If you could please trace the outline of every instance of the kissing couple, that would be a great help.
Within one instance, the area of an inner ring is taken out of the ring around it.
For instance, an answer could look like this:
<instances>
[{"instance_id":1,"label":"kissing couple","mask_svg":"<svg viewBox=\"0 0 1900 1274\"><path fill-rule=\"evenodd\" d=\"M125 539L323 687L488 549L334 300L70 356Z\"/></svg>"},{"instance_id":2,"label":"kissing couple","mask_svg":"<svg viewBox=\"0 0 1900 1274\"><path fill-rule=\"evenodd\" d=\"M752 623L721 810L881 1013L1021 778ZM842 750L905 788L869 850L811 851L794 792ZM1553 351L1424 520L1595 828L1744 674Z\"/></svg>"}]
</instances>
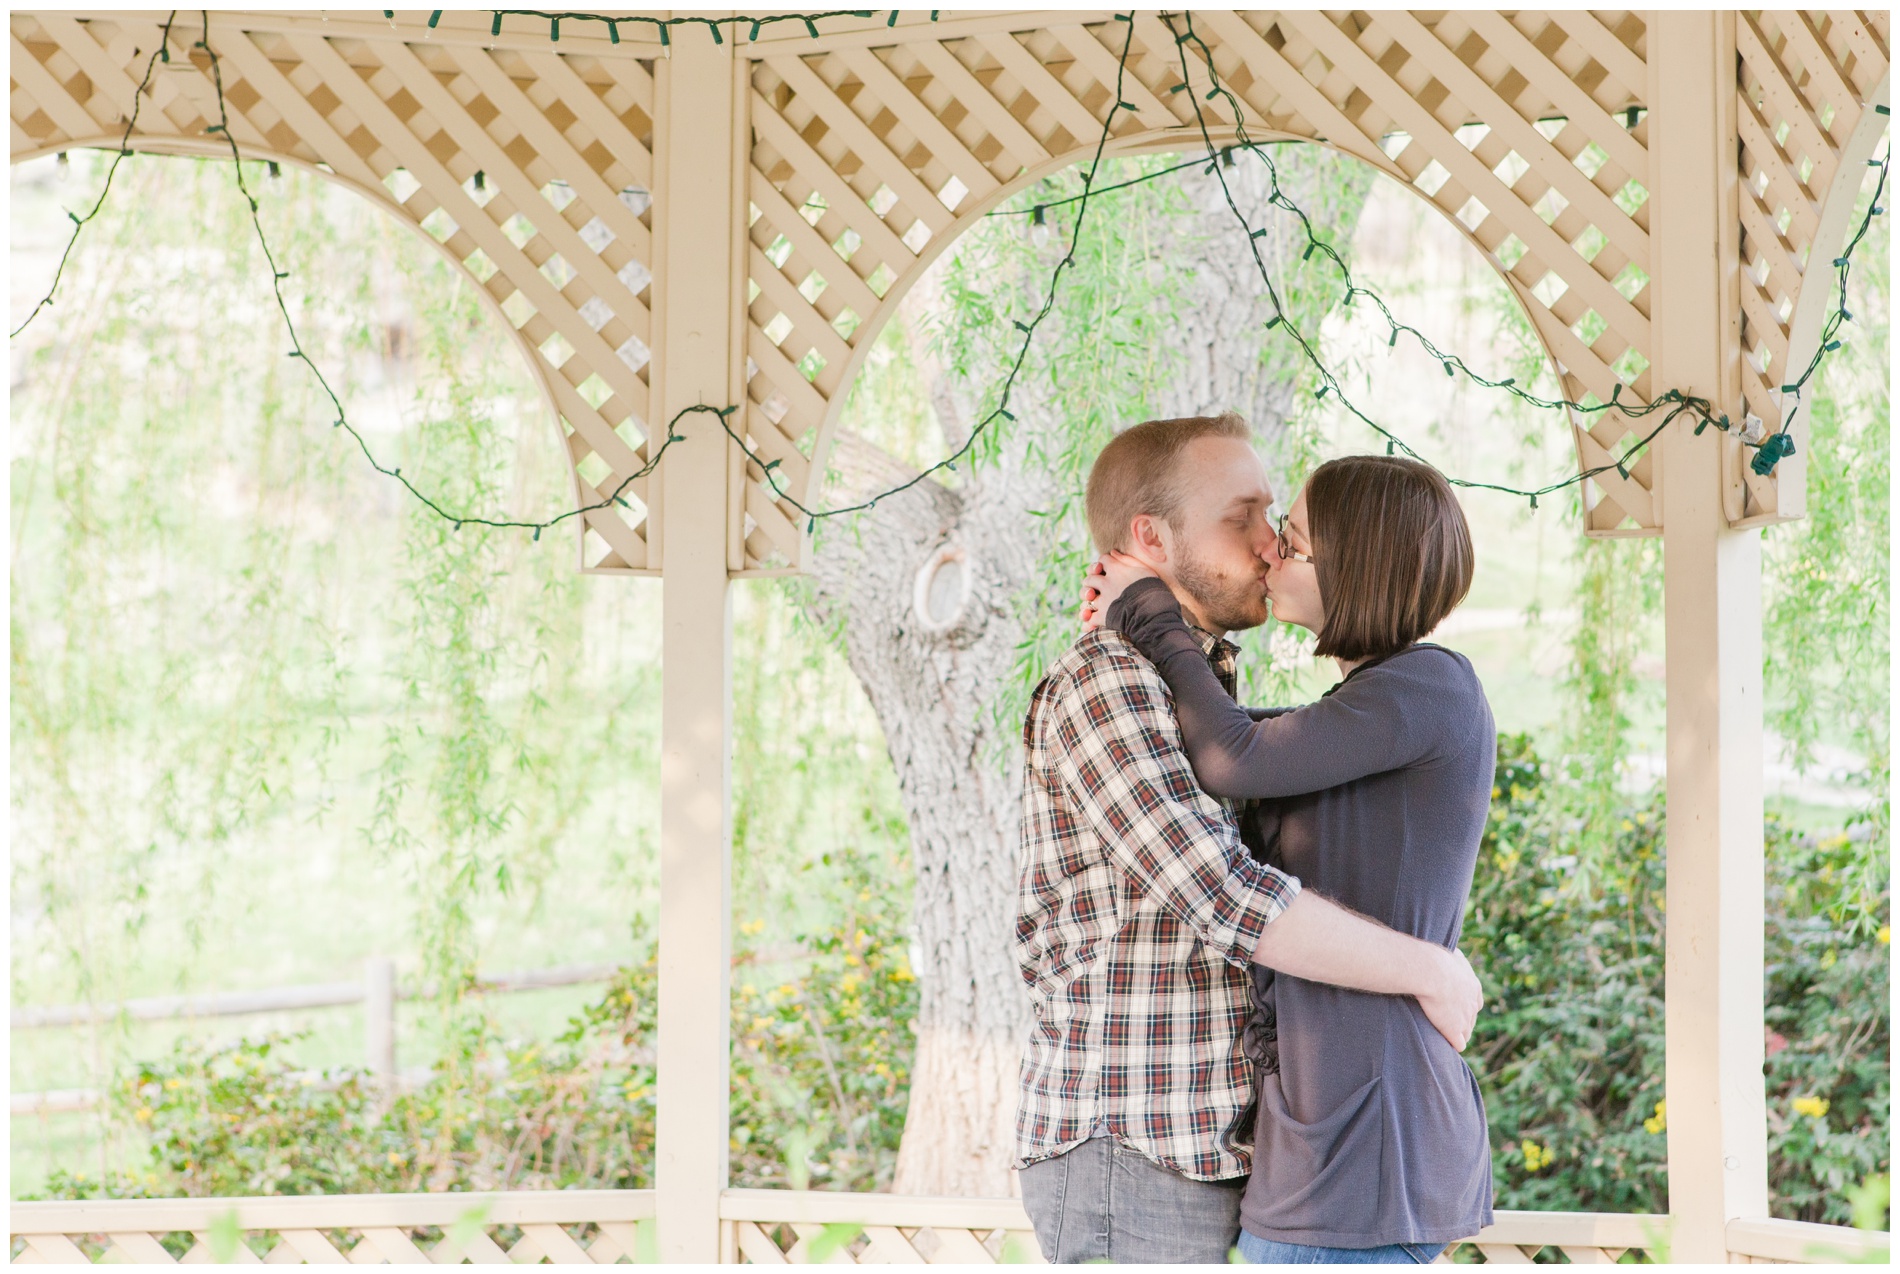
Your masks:
<instances>
[{"instance_id":1,"label":"kissing couple","mask_svg":"<svg viewBox=\"0 0 1900 1274\"><path fill-rule=\"evenodd\" d=\"M1054 1262L1228 1263L1231 1253L1250 1263L1426 1263L1492 1221L1489 1135L1477 1081L1460 1056L1482 1003L1481 985L1457 945L1492 790L1496 730L1481 684L1464 656L1421 641L1465 598L1475 565L1468 525L1446 480L1426 464L1387 456L1345 456L1317 467L1282 521L1245 421L1233 413L1135 424L1105 446L1087 479L1086 515L1100 558L1083 585L1083 634L1035 688L1026 724L1016 953L1035 1013L1022 1064L1016 1146L1021 1192L1044 1256ZM1310 629L1344 678L1314 704L1247 708L1234 702L1236 648L1224 635L1264 624L1270 603L1276 620Z\"/></svg>"}]
</instances>

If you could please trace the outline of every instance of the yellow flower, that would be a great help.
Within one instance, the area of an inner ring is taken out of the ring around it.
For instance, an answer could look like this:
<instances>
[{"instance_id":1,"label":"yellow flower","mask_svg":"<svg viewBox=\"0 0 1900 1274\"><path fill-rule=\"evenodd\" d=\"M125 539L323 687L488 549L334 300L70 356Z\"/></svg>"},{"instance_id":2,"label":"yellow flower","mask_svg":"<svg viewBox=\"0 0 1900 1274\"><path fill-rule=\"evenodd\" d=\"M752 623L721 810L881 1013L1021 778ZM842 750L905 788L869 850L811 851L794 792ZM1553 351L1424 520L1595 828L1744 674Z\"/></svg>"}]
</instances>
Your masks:
<instances>
[{"instance_id":1,"label":"yellow flower","mask_svg":"<svg viewBox=\"0 0 1900 1274\"><path fill-rule=\"evenodd\" d=\"M1647 1132L1653 1135L1662 1134L1666 1129L1666 1101L1657 1101L1654 1115L1644 1121L1644 1127Z\"/></svg>"},{"instance_id":2,"label":"yellow flower","mask_svg":"<svg viewBox=\"0 0 1900 1274\"><path fill-rule=\"evenodd\" d=\"M165 1090L175 1090L182 1087L182 1081L175 1077L170 1077L164 1083Z\"/></svg>"},{"instance_id":3,"label":"yellow flower","mask_svg":"<svg viewBox=\"0 0 1900 1274\"><path fill-rule=\"evenodd\" d=\"M1533 1173L1537 1172L1552 1162L1554 1157L1553 1152L1531 1140L1527 1139L1520 1142L1525 1161L1526 1170Z\"/></svg>"},{"instance_id":4,"label":"yellow flower","mask_svg":"<svg viewBox=\"0 0 1900 1274\"><path fill-rule=\"evenodd\" d=\"M135 1120L141 1123L149 1122L153 1118L154 1112L150 1107L141 1106L135 1113Z\"/></svg>"},{"instance_id":5,"label":"yellow flower","mask_svg":"<svg viewBox=\"0 0 1900 1274\"><path fill-rule=\"evenodd\" d=\"M913 975L907 964L901 964L891 971L891 980L899 982L911 982L915 980Z\"/></svg>"},{"instance_id":6,"label":"yellow flower","mask_svg":"<svg viewBox=\"0 0 1900 1274\"><path fill-rule=\"evenodd\" d=\"M1889 925L1883 925L1878 930L1876 934L1877 941L1882 945L1890 945L1891 930Z\"/></svg>"},{"instance_id":7,"label":"yellow flower","mask_svg":"<svg viewBox=\"0 0 1900 1274\"><path fill-rule=\"evenodd\" d=\"M392 1151L387 1153L387 1161L390 1166L400 1166L404 1161L404 1156L399 1152Z\"/></svg>"},{"instance_id":8,"label":"yellow flower","mask_svg":"<svg viewBox=\"0 0 1900 1274\"><path fill-rule=\"evenodd\" d=\"M1632 832L1635 828L1635 824L1629 819L1622 820L1621 829L1624 832Z\"/></svg>"},{"instance_id":9,"label":"yellow flower","mask_svg":"<svg viewBox=\"0 0 1900 1274\"><path fill-rule=\"evenodd\" d=\"M1805 1096L1794 1099L1792 1106L1796 1113L1818 1119L1822 1118L1827 1114L1830 1104L1827 1099L1813 1096Z\"/></svg>"}]
</instances>

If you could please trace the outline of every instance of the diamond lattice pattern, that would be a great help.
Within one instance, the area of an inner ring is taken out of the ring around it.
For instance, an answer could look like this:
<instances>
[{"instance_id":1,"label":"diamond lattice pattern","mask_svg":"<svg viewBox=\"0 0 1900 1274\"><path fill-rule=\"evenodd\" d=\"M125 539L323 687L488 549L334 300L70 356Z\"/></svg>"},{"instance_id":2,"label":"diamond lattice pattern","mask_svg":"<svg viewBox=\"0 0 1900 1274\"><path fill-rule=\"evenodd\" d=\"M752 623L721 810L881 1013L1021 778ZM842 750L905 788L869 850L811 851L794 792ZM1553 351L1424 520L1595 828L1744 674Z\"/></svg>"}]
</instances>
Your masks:
<instances>
[{"instance_id":1,"label":"diamond lattice pattern","mask_svg":"<svg viewBox=\"0 0 1900 1274\"><path fill-rule=\"evenodd\" d=\"M793 43L753 55L748 430L774 474L754 471L746 525L748 562L797 561L801 520L778 492L814 505L828 427L856 361L899 295L943 242L988 209L1005 186L1090 154L1112 103L1125 26L1112 20L808 51ZM1649 338L1645 24L1635 13L1548 14L1196 13L1195 24L1224 80L1244 102L1251 131L1325 139L1413 186L1447 213L1496 263L1524 303L1560 368L1567 397L1608 402L1618 382L1646 396ZM1118 116L1114 144L1123 150L1172 129L1193 146L1194 95L1169 91L1182 81L1174 22L1139 14L1123 97L1136 111ZM1656 525L1646 460L1592 488L1592 529ZM1576 429L1583 464L1603 464L1632 423L1611 411Z\"/></svg>"},{"instance_id":2,"label":"diamond lattice pattern","mask_svg":"<svg viewBox=\"0 0 1900 1274\"><path fill-rule=\"evenodd\" d=\"M420 228L478 281L517 333L554 401L574 470L577 505L600 504L646 463L650 321L652 83L650 62L456 41L406 40L364 24L284 17L277 28L218 16L207 33L219 60L233 136L245 150L321 166ZM117 147L147 60L160 39L159 20L90 19L43 13L13 16L12 109L15 153L89 143ZM217 154L206 130L220 118L201 29L179 22L138 119L138 147ZM657 570L644 535L650 486L643 477L625 485L621 503L585 513L582 566L599 570Z\"/></svg>"}]
</instances>

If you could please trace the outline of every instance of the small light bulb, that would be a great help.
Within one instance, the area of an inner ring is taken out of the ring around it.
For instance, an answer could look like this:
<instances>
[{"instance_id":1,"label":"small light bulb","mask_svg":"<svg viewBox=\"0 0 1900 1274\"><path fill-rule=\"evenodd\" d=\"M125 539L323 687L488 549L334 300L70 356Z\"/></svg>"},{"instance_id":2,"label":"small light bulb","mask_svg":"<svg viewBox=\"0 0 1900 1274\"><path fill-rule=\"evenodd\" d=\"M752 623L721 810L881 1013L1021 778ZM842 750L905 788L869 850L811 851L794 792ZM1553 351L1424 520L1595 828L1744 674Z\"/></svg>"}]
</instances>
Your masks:
<instances>
[{"instance_id":1,"label":"small light bulb","mask_svg":"<svg viewBox=\"0 0 1900 1274\"><path fill-rule=\"evenodd\" d=\"M67 152L62 151L57 153L56 162L56 179L63 181L70 175L70 160Z\"/></svg>"}]
</instances>

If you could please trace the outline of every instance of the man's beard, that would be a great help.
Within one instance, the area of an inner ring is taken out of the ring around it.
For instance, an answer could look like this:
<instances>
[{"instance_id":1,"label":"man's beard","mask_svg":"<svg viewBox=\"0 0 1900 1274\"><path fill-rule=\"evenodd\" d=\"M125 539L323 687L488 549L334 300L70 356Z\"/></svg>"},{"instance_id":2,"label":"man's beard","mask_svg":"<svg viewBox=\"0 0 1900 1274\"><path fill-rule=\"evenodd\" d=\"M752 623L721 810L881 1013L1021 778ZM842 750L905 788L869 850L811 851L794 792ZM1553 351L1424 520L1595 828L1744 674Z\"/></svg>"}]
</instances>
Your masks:
<instances>
[{"instance_id":1,"label":"man's beard","mask_svg":"<svg viewBox=\"0 0 1900 1274\"><path fill-rule=\"evenodd\" d=\"M1176 580L1200 610L1204 619L1217 631L1242 631L1263 625L1267 617L1264 582L1258 575L1228 580L1198 557L1183 543L1177 546Z\"/></svg>"}]
</instances>

